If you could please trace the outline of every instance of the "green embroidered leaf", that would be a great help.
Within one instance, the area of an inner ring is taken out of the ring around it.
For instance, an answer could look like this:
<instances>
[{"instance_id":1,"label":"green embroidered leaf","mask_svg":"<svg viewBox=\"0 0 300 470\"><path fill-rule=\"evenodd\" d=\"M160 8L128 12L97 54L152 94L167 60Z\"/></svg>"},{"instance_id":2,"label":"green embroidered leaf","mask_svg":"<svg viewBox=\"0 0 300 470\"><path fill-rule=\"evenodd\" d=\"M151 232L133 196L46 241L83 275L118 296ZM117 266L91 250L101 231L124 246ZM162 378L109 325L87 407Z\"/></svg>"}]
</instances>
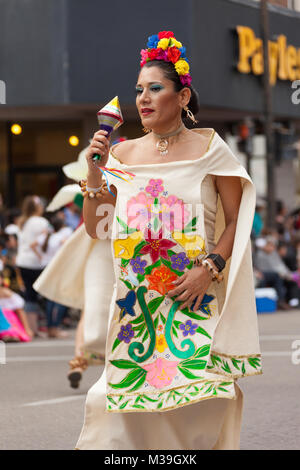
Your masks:
<instances>
[{"instance_id":1,"label":"green embroidered leaf","mask_svg":"<svg viewBox=\"0 0 300 470\"><path fill-rule=\"evenodd\" d=\"M176 252L170 249L168 250L167 251L168 255L171 259L171 256L176 254Z\"/></svg>"},{"instance_id":2,"label":"green embroidered leaf","mask_svg":"<svg viewBox=\"0 0 300 470\"><path fill-rule=\"evenodd\" d=\"M134 258L138 255L140 254L140 249L141 251L142 247L146 245L148 243L144 240L140 241L142 242L139 242L137 246L135 247L133 256L131 257Z\"/></svg>"},{"instance_id":3,"label":"green embroidered leaf","mask_svg":"<svg viewBox=\"0 0 300 470\"><path fill-rule=\"evenodd\" d=\"M200 370L205 368L206 364L207 361L196 359L189 359L182 361L179 365L189 369L200 369Z\"/></svg>"},{"instance_id":4,"label":"green embroidered leaf","mask_svg":"<svg viewBox=\"0 0 300 470\"><path fill-rule=\"evenodd\" d=\"M109 405L108 408L110 411L112 409L111 405Z\"/></svg>"},{"instance_id":5,"label":"green embroidered leaf","mask_svg":"<svg viewBox=\"0 0 300 470\"><path fill-rule=\"evenodd\" d=\"M217 395L217 393L216 389L214 389L213 394L213 395Z\"/></svg>"},{"instance_id":6,"label":"green embroidered leaf","mask_svg":"<svg viewBox=\"0 0 300 470\"><path fill-rule=\"evenodd\" d=\"M185 267L190 270L191 269L193 268L194 264L194 262L192 261Z\"/></svg>"},{"instance_id":7,"label":"green embroidered leaf","mask_svg":"<svg viewBox=\"0 0 300 470\"><path fill-rule=\"evenodd\" d=\"M116 348L121 342L117 337L114 343L112 349L112 353Z\"/></svg>"},{"instance_id":8,"label":"green embroidered leaf","mask_svg":"<svg viewBox=\"0 0 300 470\"><path fill-rule=\"evenodd\" d=\"M143 274L138 273L137 276L138 281L141 283L143 282L145 278L145 274L141 275Z\"/></svg>"},{"instance_id":9,"label":"green embroidered leaf","mask_svg":"<svg viewBox=\"0 0 300 470\"><path fill-rule=\"evenodd\" d=\"M143 344L145 342L149 335L149 333L148 329L147 329L142 340Z\"/></svg>"},{"instance_id":10,"label":"green embroidered leaf","mask_svg":"<svg viewBox=\"0 0 300 470\"><path fill-rule=\"evenodd\" d=\"M220 359L218 356L211 354L210 358L213 365L213 366L217 365L218 367L218 362L222 363L221 357Z\"/></svg>"},{"instance_id":11,"label":"green embroidered leaf","mask_svg":"<svg viewBox=\"0 0 300 470\"><path fill-rule=\"evenodd\" d=\"M157 328L159 320L159 316L157 316L154 320L153 324L154 323L155 330Z\"/></svg>"},{"instance_id":12,"label":"green embroidered leaf","mask_svg":"<svg viewBox=\"0 0 300 470\"><path fill-rule=\"evenodd\" d=\"M124 409L129 402L131 400L129 400L127 401L120 406L119 409Z\"/></svg>"},{"instance_id":13,"label":"green embroidered leaf","mask_svg":"<svg viewBox=\"0 0 300 470\"><path fill-rule=\"evenodd\" d=\"M175 337L178 338L178 335L176 330L174 326L172 326L172 331Z\"/></svg>"},{"instance_id":14,"label":"green embroidered leaf","mask_svg":"<svg viewBox=\"0 0 300 470\"><path fill-rule=\"evenodd\" d=\"M119 278L126 286L129 290L133 290L133 286L126 280Z\"/></svg>"},{"instance_id":15,"label":"green embroidered leaf","mask_svg":"<svg viewBox=\"0 0 300 470\"><path fill-rule=\"evenodd\" d=\"M206 330L205 331L202 327L198 327L196 330L197 333L204 335L210 339L211 339L211 337Z\"/></svg>"},{"instance_id":16,"label":"green embroidered leaf","mask_svg":"<svg viewBox=\"0 0 300 470\"><path fill-rule=\"evenodd\" d=\"M162 408L163 404L163 401L162 401L157 405L157 409L158 409Z\"/></svg>"},{"instance_id":17,"label":"green embroidered leaf","mask_svg":"<svg viewBox=\"0 0 300 470\"><path fill-rule=\"evenodd\" d=\"M158 399L153 399L144 394L143 397L145 399L151 402L153 402L153 403L158 401Z\"/></svg>"},{"instance_id":18,"label":"green embroidered leaf","mask_svg":"<svg viewBox=\"0 0 300 470\"><path fill-rule=\"evenodd\" d=\"M174 270L171 266L173 264L169 261L163 258L161 258L162 263L169 268L172 272L176 273L178 271Z\"/></svg>"},{"instance_id":19,"label":"green embroidered leaf","mask_svg":"<svg viewBox=\"0 0 300 470\"><path fill-rule=\"evenodd\" d=\"M207 317L203 317L193 312L192 312L188 310L190 309L186 308L180 311L187 316L193 319L203 321L208 319Z\"/></svg>"},{"instance_id":20,"label":"green embroidered leaf","mask_svg":"<svg viewBox=\"0 0 300 470\"><path fill-rule=\"evenodd\" d=\"M207 345L204 345L197 350L193 357L197 358L204 357L208 355L210 350L210 344L205 344Z\"/></svg>"},{"instance_id":21,"label":"green embroidered leaf","mask_svg":"<svg viewBox=\"0 0 300 470\"><path fill-rule=\"evenodd\" d=\"M112 403L117 406L117 404L114 400L113 398L108 395L107 394L107 399Z\"/></svg>"},{"instance_id":22,"label":"green embroidered leaf","mask_svg":"<svg viewBox=\"0 0 300 470\"><path fill-rule=\"evenodd\" d=\"M206 391L204 392L207 393L211 392L212 388L213 390L213 385L210 385Z\"/></svg>"},{"instance_id":23,"label":"green embroidered leaf","mask_svg":"<svg viewBox=\"0 0 300 470\"><path fill-rule=\"evenodd\" d=\"M140 368L139 369L135 369L130 372L129 373L122 381L116 384L109 383L110 386L115 389L122 388L126 388L133 384L136 380L140 379L145 373L145 370Z\"/></svg>"},{"instance_id":24,"label":"green embroidered leaf","mask_svg":"<svg viewBox=\"0 0 300 470\"><path fill-rule=\"evenodd\" d=\"M118 402L120 402L124 397L125 396L121 395L120 394Z\"/></svg>"},{"instance_id":25,"label":"green embroidered leaf","mask_svg":"<svg viewBox=\"0 0 300 470\"><path fill-rule=\"evenodd\" d=\"M239 364L241 361L242 360L236 360L238 359L231 358L231 361L233 365L236 369L240 371Z\"/></svg>"},{"instance_id":26,"label":"green embroidered leaf","mask_svg":"<svg viewBox=\"0 0 300 470\"><path fill-rule=\"evenodd\" d=\"M160 316L161 320L164 325L166 324L166 319L162 313L160 311Z\"/></svg>"},{"instance_id":27,"label":"green embroidered leaf","mask_svg":"<svg viewBox=\"0 0 300 470\"><path fill-rule=\"evenodd\" d=\"M178 366L178 370L186 377L189 379L200 379L203 378L195 375L187 369L181 366Z\"/></svg>"},{"instance_id":28,"label":"green embroidered leaf","mask_svg":"<svg viewBox=\"0 0 300 470\"><path fill-rule=\"evenodd\" d=\"M242 368L242 373L245 374L246 374L245 364L243 361Z\"/></svg>"},{"instance_id":29,"label":"green embroidered leaf","mask_svg":"<svg viewBox=\"0 0 300 470\"><path fill-rule=\"evenodd\" d=\"M158 232L157 231L159 224L159 220L156 216L153 223L154 231L154 232Z\"/></svg>"},{"instance_id":30,"label":"green embroidered leaf","mask_svg":"<svg viewBox=\"0 0 300 470\"><path fill-rule=\"evenodd\" d=\"M133 369L131 368L143 370L139 365L132 361L121 359L117 360L112 360L110 361L112 365L121 369Z\"/></svg>"},{"instance_id":31,"label":"green embroidered leaf","mask_svg":"<svg viewBox=\"0 0 300 470\"><path fill-rule=\"evenodd\" d=\"M131 260L127 259L129 260L125 259L122 258L121 261L121 265L122 267L126 267L130 261Z\"/></svg>"},{"instance_id":32,"label":"green embroidered leaf","mask_svg":"<svg viewBox=\"0 0 300 470\"><path fill-rule=\"evenodd\" d=\"M231 374L231 370L228 364L228 362L224 361L223 362L223 367L222 365L221 369L230 374Z\"/></svg>"},{"instance_id":33,"label":"green embroidered leaf","mask_svg":"<svg viewBox=\"0 0 300 470\"><path fill-rule=\"evenodd\" d=\"M218 385L222 386L226 386L231 385L234 383L232 382L223 382Z\"/></svg>"},{"instance_id":34,"label":"green embroidered leaf","mask_svg":"<svg viewBox=\"0 0 300 470\"><path fill-rule=\"evenodd\" d=\"M158 261L153 264L146 267L145 270L145 274L147 274L147 275L151 273L154 268L157 267L161 266L161 260L159 259Z\"/></svg>"},{"instance_id":35,"label":"green embroidered leaf","mask_svg":"<svg viewBox=\"0 0 300 470\"><path fill-rule=\"evenodd\" d=\"M257 369L258 366L260 366L260 362L259 358L248 358L248 362L250 365L252 367L256 369Z\"/></svg>"},{"instance_id":36,"label":"green embroidered leaf","mask_svg":"<svg viewBox=\"0 0 300 470\"><path fill-rule=\"evenodd\" d=\"M195 228L194 228L197 222L198 217L194 217L184 228L182 231L182 233L186 232L195 231Z\"/></svg>"},{"instance_id":37,"label":"green embroidered leaf","mask_svg":"<svg viewBox=\"0 0 300 470\"><path fill-rule=\"evenodd\" d=\"M157 309L161 304L163 301L165 297L166 296L163 296L152 299L148 304L148 308L152 316L154 314Z\"/></svg>"},{"instance_id":38,"label":"green embroidered leaf","mask_svg":"<svg viewBox=\"0 0 300 470\"><path fill-rule=\"evenodd\" d=\"M175 320L174 320L173 324L178 330L179 326L183 323L182 322Z\"/></svg>"},{"instance_id":39,"label":"green embroidered leaf","mask_svg":"<svg viewBox=\"0 0 300 470\"><path fill-rule=\"evenodd\" d=\"M138 381L133 388L129 389L128 392L131 392L139 389L144 383L146 379L147 371L145 371L144 374Z\"/></svg>"},{"instance_id":40,"label":"green embroidered leaf","mask_svg":"<svg viewBox=\"0 0 300 470\"><path fill-rule=\"evenodd\" d=\"M218 386L218 390L220 390L224 392L229 393L229 391L224 388L220 386Z\"/></svg>"},{"instance_id":41,"label":"green embroidered leaf","mask_svg":"<svg viewBox=\"0 0 300 470\"><path fill-rule=\"evenodd\" d=\"M138 324L141 323L145 321L144 315L142 313L139 317L134 320L132 320L128 323L134 324Z\"/></svg>"},{"instance_id":42,"label":"green embroidered leaf","mask_svg":"<svg viewBox=\"0 0 300 470\"><path fill-rule=\"evenodd\" d=\"M141 409L145 409L145 407L141 405L132 405L133 408Z\"/></svg>"},{"instance_id":43,"label":"green embroidered leaf","mask_svg":"<svg viewBox=\"0 0 300 470\"><path fill-rule=\"evenodd\" d=\"M154 203L154 208L158 208L159 206L158 198L156 197L155 196Z\"/></svg>"},{"instance_id":44,"label":"green embroidered leaf","mask_svg":"<svg viewBox=\"0 0 300 470\"><path fill-rule=\"evenodd\" d=\"M144 323L141 329L137 335L136 334L135 338L139 338L144 332L146 328L146 326Z\"/></svg>"},{"instance_id":45,"label":"green embroidered leaf","mask_svg":"<svg viewBox=\"0 0 300 470\"><path fill-rule=\"evenodd\" d=\"M128 225L117 216L116 218L120 225L123 227L124 231L125 232L120 232L123 233L130 234L137 231L136 229L130 228L129 229Z\"/></svg>"}]
</instances>

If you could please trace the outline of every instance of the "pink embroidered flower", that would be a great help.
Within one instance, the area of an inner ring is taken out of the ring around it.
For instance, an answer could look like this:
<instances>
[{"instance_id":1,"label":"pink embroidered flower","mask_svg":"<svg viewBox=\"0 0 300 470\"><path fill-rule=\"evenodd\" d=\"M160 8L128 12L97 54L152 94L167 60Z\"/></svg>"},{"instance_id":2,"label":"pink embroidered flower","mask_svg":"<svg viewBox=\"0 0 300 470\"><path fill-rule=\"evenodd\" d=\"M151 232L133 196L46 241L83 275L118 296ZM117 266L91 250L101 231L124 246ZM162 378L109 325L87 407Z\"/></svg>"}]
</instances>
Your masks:
<instances>
[{"instance_id":1,"label":"pink embroidered flower","mask_svg":"<svg viewBox=\"0 0 300 470\"><path fill-rule=\"evenodd\" d=\"M168 361L162 358L158 358L155 362L147 365L143 365L143 368L148 371L146 378L147 382L151 385L158 389L165 387L165 386L170 385L177 372L177 366L178 362L174 361Z\"/></svg>"},{"instance_id":2,"label":"pink embroidered flower","mask_svg":"<svg viewBox=\"0 0 300 470\"><path fill-rule=\"evenodd\" d=\"M151 218L151 209L154 202L154 198L147 196L144 192L140 192L136 197L132 197L127 203L127 208L128 226L132 228L136 228L139 230L144 230Z\"/></svg>"},{"instance_id":3,"label":"pink embroidered flower","mask_svg":"<svg viewBox=\"0 0 300 470\"><path fill-rule=\"evenodd\" d=\"M174 229L178 229L182 230L186 224L190 217L190 213L187 208L183 201L179 199L176 196L172 195L167 198L163 197L160 197L160 211L159 218L164 226L170 231L174 231Z\"/></svg>"},{"instance_id":4,"label":"pink embroidered flower","mask_svg":"<svg viewBox=\"0 0 300 470\"><path fill-rule=\"evenodd\" d=\"M158 180L153 179L150 179L149 182L148 186L145 188L146 192L150 193L153 197L157 197L159 194L159 193L163 191L164 189L162 185L163 181L162 179L156 179Z\"/></svg>"}]
</instances>

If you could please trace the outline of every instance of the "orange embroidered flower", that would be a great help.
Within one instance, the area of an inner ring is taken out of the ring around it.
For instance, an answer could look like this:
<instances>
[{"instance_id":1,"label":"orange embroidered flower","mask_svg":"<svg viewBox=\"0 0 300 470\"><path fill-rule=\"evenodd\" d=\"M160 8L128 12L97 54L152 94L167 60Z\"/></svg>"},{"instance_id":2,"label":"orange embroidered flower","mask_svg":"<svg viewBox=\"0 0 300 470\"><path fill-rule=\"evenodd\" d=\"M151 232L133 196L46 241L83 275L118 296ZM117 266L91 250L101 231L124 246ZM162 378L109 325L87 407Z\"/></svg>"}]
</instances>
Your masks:
<instances>
[{"instance_id":1,"label":"orange embroidered flower","mask_svg":"<svg viewBox=\"0 0 300 470\"><path fill-rule=\"evenodd\" d=\"M148 290L157 290L160 294L164 295L170 290L174 288L173 281L177 280L177 275L172 272L169 268L165 266L161 266L161 267L153 269L151 274L145 276L149 283Z\"/></svg>"}]
</instances>

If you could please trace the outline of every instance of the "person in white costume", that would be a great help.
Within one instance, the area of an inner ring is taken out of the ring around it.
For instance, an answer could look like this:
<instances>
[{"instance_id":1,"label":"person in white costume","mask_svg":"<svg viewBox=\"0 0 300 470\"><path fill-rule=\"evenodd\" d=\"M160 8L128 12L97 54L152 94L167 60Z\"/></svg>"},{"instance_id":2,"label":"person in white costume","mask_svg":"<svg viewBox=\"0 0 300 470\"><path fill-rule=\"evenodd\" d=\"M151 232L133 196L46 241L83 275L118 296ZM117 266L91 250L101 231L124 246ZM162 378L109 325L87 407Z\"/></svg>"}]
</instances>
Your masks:
<instances>
[{"instance_id":1,"label":"person in white costume","mask_svg":"<svg viewBox=\"0 0 300 470\"><path fill-rule=\"evenodd\" d=\"M70 362L70 369L68 373L68 378L72 388L78 388L84 371L90 365L104 364L106 335L108 318L108 310L105 306L104 299L112 295L112 276L107 278L105 283L102 279L102 270L105 266L105 257L109 250L109 241L105 243L91 239L86 232L84 225L80 225L72 234L59 250L33 285L35 290L48 299L66 306L81 310L81 317L76 329L75 342L75 356ZM77 184L70 184L61 188L47 207L47 212L57 211L74 200L81 192L78 182L87 175L87 165L85 155L88 148L84 148L80 153L77 161L64 166L63 170L67 177L77 181Z\"/></svg>"},{"instance_id":2,"label":"person in white costume","mask_svg":"<svg viewBox=\"0 0 300 470\"><path fill-rule=\"evenodd\" d=\"M111 236L111 258L110 271L115 275L109 313L105 369L99 380L88 392L83 426L76 448L80 450L189 449L239 449L243 396L237 378L261 373L261 367L252 268L250 236L255 206L255 190L248 174L216 131L208 128L190 130L182 123L187 114L194 122L194 115L198 110L197 96L192 86L188 63L185 59L185 49L169 30L150 37L146 48L142 52L141 70L136 85L136 103L142 124L148 131L147 135L118 144L110 150L106 132L101 130L95 133L86 155L88 166L87 181L82 186L84 196L83 215L87 233L93 238L105 241ZM109 176L105 187L99 165L135 175L131 182ZM102 156L99 163L93 159L94 154ZM104 281L109 273L107 268L101 276Z\"/></svg>"}]
</instances>

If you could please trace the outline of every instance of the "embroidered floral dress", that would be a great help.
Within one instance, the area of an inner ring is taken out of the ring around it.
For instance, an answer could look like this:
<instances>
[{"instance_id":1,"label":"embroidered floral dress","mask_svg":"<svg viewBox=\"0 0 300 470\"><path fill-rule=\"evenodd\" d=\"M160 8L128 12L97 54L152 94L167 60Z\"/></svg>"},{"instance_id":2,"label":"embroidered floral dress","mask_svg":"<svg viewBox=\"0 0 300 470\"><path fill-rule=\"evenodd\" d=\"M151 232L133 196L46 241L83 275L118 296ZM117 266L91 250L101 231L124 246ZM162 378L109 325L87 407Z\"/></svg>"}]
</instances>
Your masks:
<instances>
[{"instance_id":1,"label":"embroidered floral dress","mask_svg":"<svg viewBox=\"0 0 300 470\"><path fill-rule=\"evenodd\" d=\"M205 209L201 196L201 185L207 173L201 159L195 160L129 166L135 176L130 184L121 180L117 183L118 194L113 223L112 238L112 252L116 281L114 295L111 306L109 331L106 352L107 410L120 412L137 411L163 411L193 403L203 399L219 397L235 398L234 380L222 375L210 373L206 368L213 335L220 311L215 283L211 283L198 309L180 307L182 303L166 295L173 287L173 282L193 267L194 258L208 254L213 244L213 234L211 229L208 238L205 225ZM124 170L130 169L111 155L110 165ZM210 183L205 179L212 197L208 209L216 203L216 194ZM210 217L214 217L215 213L212 208ZM210 137L213 141L214 131Z\"/></svg>"}]
</instances>

